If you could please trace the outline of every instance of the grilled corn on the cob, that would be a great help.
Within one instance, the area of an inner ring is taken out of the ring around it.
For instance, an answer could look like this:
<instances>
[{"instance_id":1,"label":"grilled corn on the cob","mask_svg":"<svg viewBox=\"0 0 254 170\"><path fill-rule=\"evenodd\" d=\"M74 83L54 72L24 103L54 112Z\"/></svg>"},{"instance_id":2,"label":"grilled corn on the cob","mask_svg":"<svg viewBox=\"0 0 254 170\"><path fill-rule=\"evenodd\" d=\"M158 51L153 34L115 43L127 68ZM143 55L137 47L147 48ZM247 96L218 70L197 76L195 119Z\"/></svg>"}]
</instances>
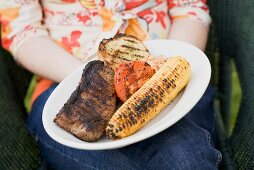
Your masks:
<instances>
[{"instance_id":1,"label":"grilled corn on the cob","mask_svg":"<svg viewBox=\"0 0 254 170\"><path fill-rule=\"evenodd\" d=\"M142 127L158 114L162 109L170 103L185 86L188 82L191 75L190 66L187 60L181 57L171 57L165 64L135 93L115 112L113 116L110 120L106 129L106 134L109 139L118 139L126 137L134 133Z\"/></svg>"}]
</instances>

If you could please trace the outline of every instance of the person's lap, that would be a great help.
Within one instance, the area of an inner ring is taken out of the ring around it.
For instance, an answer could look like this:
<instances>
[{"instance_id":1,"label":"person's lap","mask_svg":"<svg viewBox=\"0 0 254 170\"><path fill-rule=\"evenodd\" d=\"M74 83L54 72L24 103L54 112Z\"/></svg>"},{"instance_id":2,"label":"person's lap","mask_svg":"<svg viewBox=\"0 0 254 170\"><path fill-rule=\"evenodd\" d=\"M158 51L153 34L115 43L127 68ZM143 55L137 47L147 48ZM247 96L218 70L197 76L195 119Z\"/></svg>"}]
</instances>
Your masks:
<instances>
[{"instance_id":1,"label":"person's lap","mask_svg":"<svg viewBox=\"0 0 254 170\"><path fill-rule=\"evenodd\" d=\"M183 118L174 125L162 132L148 139L119 149L110 150L92 151L80 150L67 147L56 142L48 136L42 125L42 112L45 102L56 86L54 85L41 95L35 102L32 108L32 110L27 121L27 127L30 133L35 136L39 144L42 155L53 168L58 169L76 169L119 169L123 170L136 169L216 169L221 159L221 154L213 146L213 139L209 136L214 136L215 130L214 131L215 124L213 108L213 90L209 87L204 95L197 105Z\"/></svg>"}]
</instances>

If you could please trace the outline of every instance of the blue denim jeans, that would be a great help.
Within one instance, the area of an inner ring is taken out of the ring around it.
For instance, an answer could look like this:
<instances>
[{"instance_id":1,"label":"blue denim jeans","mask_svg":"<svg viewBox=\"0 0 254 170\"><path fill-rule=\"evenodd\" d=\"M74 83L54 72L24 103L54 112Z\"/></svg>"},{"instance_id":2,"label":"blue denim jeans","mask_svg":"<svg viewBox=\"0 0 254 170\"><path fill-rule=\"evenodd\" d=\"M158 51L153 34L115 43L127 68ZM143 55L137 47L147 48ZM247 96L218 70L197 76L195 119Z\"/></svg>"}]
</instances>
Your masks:
<instances>
[{"instance_id":1,"label":"blue denim jeans","mask_svg":"<svg viewBox=\"0 0 254 170\"><path fill-rule=\"evenodd\" d=\"M62 145L50 138L44 129L42 123L42 111L45 103L49 96L57 85L53 85L38 98L33 105L32 110L27 121L27 128L31 134L35 136L39 145L42 156L50 165L54 169L64 170L95 169L109 169L130 170L134 169L141 170L147 169L151 170L186 169L200 170L211 169L217 169L221 159L221 155L219 151L214 148L215 124L213 104L213 97L214 91L210 86L208 88L203 96L196 106L183 118L171 127L156 135L143 141L119 149L109 150L90 151L84 150L79 150Z\"/></svg>"}]
</instances>

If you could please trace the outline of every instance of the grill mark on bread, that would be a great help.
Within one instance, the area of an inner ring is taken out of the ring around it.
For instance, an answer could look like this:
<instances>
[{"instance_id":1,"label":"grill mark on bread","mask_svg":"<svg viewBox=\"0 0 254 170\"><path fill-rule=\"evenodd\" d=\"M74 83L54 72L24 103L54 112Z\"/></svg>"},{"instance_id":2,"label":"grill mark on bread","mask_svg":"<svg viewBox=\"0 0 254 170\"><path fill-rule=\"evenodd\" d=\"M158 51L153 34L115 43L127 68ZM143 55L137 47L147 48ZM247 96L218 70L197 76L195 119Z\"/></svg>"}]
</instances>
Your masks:
<instances>
[{"instance_id":1,"label":"grill mark on bread","mask_svg":"<svg viewBox=\"0 0 254 170\"><path fill-rule=\"evenodd\" d=\"M134 40L126 39L123 40L130 42L131 43L137 44L138 42Z\"/></svg>"},{"instance_id":2,"label":"grill mark on bread","mask_svg":"<svg viewBox=\"0 0 254 170\"><path fill-rule=\"evenodd\" d=\"M130 50L143 51L139 49L132 46L124 45L122 45L120 46L126 48Z\"/></svg>"},{"instance_id":3,"label":"grill mark on bread","mask_svg":"<svg viewBox=\"0 0 254 170\"><path fill-rule=\"evenodd\" d=\"M144 58L144 56L138 54L134 54L134 56L136 56L138 58Z\"/></svg>"}]
</instances>

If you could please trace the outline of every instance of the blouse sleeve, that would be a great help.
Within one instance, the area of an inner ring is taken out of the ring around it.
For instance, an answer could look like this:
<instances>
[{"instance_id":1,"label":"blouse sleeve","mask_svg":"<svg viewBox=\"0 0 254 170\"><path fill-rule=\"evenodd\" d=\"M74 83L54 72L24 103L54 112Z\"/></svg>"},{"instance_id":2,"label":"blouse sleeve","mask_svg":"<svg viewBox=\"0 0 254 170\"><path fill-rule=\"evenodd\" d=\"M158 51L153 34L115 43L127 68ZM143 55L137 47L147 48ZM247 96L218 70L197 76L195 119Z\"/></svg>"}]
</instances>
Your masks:
<instances>
[{"instance_id":1,"label":"blouse sleeve","mask_svg":"<svg viewBox=\"0 0 254 170\"><path fill-rule=\"evenodd\" d=\"M40 4L37 0L0 0L0 12L1 34L1 40L3 48L4 48L12 53L14 57L22 43L31 38L35 36L48 35L48 33L44 27L43 29L42 22L42 10Z\"/></svg>"},{"instance_id":2,"label":"blouse sleeve","mask_svg":"<svg viewBox=\"0 0 254 170\"><path fill-rule=\"evenodd\" d=\"M169 13L172 21L173 20L187 18L188 18L200 21L201 22L206 25L208 25L211 23L211 19L209 13L209 9L206 3L206 0L168 0Z\"/></svg>"}]
</instances>

